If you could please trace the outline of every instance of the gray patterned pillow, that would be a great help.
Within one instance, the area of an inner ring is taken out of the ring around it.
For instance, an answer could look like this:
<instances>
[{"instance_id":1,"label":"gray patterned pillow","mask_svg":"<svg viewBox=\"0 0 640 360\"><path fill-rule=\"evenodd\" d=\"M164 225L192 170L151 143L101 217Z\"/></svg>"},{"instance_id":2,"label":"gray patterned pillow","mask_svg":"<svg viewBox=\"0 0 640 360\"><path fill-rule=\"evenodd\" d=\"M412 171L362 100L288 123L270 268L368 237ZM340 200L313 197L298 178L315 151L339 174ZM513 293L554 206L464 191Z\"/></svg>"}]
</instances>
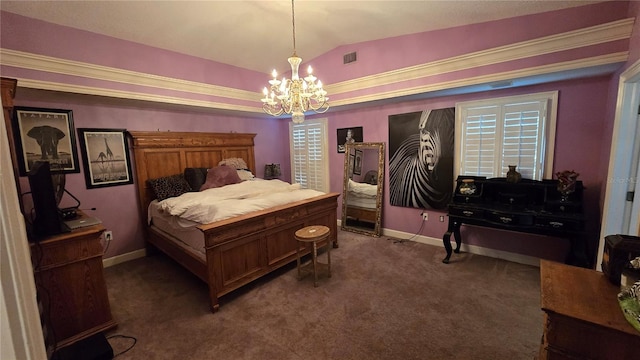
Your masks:
<instances>
[{"instance_id":1,"label":"gray patterned pillow","mask_svg":"<svg viewBox=\"0 0 640 360\"><path fill-rule=\"evenodd\" d=\"M163 200L171 197L175 197L187 192L191 191L191 188L187 182L182 174L175 175L153 179L148 180L150 185L154 192L158 201L162 201Z\"/></svg>"}]
</instances>

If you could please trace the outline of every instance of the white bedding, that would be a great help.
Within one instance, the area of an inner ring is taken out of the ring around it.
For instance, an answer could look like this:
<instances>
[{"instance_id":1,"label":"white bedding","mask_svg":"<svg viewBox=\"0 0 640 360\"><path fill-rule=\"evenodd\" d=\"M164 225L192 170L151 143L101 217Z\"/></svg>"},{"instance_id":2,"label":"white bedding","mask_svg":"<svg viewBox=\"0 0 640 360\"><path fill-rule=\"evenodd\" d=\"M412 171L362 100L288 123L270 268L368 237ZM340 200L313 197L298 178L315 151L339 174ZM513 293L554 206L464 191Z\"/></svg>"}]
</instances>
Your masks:
<instances>
[{"instance_id":1,"label":"white bedding","mask_svg":"<svg viewBox=\"0 0 640 360\"><path fill-rule=\"evenodd\" d=\"M187 220L181 219L177 217L161 213L157 200L155 200L150 203L148 212L150 224L157 230L171 236L177 240L177 244L183 248L195 254L205 262L204 237L203 231L196 227L200 224Z\"/></svg>"},{"instance_id":2,"label":"white bedding","mask_svg":"<svg viewBox=\"0 0 640 360\"><path fill-rule=\"evenodd\" d=\"M377 206L377 185L373 185L365 183L360 183L349 179L348 188L347 205L360 207L362 208L375 209Z\"/></svg>"},{"instance_id":3,"label":"white bedding","mask_svg":"<svg viewBox=\"0 0 640 360\"><path fill-rule=\"evenodd\" d=\"M377 185L373 185L365 183L361 183L353 181L354 180L349 179L348 186L348 190L350 193L350 195L354 195L359 197L370 198L375 198L377 195Z\"/></svg>"},{"instance_id":4,"label":"white bedding","mask_svg":"<svg viewBox=\"0 0 640 360\"><path fill-rule=\"evenodd\" d=\"M205 224L268 208L314 197L325 194L322 192L309 189L302 189L299 184L291 184L277 179L271 180L254 179L253 180L197 192L189 192L179 196L166 199L158 203L161 212L202 224Z\"/></svg>"}]
</instances>

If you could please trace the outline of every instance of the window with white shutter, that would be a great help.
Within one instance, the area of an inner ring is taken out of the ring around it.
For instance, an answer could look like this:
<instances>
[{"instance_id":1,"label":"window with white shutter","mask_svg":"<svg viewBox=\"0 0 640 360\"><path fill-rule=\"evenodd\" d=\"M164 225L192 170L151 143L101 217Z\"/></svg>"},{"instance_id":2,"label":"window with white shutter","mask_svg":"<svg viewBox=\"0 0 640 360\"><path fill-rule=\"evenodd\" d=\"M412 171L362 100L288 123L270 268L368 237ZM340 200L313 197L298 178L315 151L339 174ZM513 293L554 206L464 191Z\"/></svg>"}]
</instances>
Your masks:
<instances>
[{"instance_id":1,"label":"window with white shutter","mask_svg":"<svg viewBox=\"0 0 640 360\"><path fill-rule=\"evenodd\" d=\"M304 188L313 189L325 192L329 192L328 159L328 150L327 119L319 119L315 120L307 120L300 124L290 123L290 141L291 163L292 175L293 183L299 183Z\"/></svg>"},{"instance_id":2,"label":"window with white shutter","mask_svg":"<svg viewBox=\"0 0 640 360\"><path fill-rule=\"evenodd\" d=\"M458 103L456 107L456 164L455 169L456 175L467 175L491 177L505 177L509 165L516 165L523 178L539 180L552 177L553 154L558 92L548 92L527 95Z\"/></svg>"}]
</instances>

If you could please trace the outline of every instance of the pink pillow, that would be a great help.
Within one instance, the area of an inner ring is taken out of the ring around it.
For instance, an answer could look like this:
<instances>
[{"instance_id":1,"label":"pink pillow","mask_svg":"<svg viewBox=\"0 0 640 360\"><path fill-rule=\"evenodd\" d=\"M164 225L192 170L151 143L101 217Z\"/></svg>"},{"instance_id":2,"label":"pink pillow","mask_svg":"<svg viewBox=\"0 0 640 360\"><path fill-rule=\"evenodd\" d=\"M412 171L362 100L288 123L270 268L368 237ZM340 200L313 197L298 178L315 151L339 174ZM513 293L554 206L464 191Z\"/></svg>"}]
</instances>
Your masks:
<instances>
[{"instance_id":1,"label":"pink pillow","mask_svg":"<svg viewBox=\"0 0 640 360\"><path fill-rule=\"evenodd\" d=\"M215 188L230 184L235 184L241 182L241 180L237 173L236 169L225 165L214 167L208 170L205 183L200 187L200 191L211 188Z\"/></svg>"}]
</instances>

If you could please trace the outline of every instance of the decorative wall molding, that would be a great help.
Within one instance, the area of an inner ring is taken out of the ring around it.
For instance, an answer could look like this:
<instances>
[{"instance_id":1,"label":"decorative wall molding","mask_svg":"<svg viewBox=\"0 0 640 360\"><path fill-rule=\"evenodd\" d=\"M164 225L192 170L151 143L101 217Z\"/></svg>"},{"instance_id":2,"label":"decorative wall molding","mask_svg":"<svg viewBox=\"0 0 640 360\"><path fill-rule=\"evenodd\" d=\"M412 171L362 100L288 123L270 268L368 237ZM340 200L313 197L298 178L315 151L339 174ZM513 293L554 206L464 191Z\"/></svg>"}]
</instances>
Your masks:
<instances>
[{"instance_id":1,"label":"decorative wall molding","mask_svg":"<svg viewBox=\"0 0 640 360\"><path fill-rule=\"evenodd\" d=\"M246 112L263 114L262 108L258 107L259 103L256 101L256 107L246 106L217 102L191 99L179 97L175 97L137 92L125 91L63 83L51 82L22 78L18 78L18 86L22 88L27 88L91 95L134 100L148 101L169 104L234 111L235 112Z\"/></svg>"},{"instance_id":2,"label":"decorative wall molding","mask_svg":"<svg viewBox=\"0 0 640 360\"><path fill-rule=\"evenodd\" d=\"M255 92L185 80L104 66L70 60L12 50L2 48L0 54L2 65L51 73L67 75L96 80L100 80L147 87L169 90L248 101L259 100L261 96Z\"/></svg>"},{"instance_id":3,"label":"decorative wall molding","mask_svg":"<svg viewBox=\"0 0 640 360\"><path fill-rule=\"evenodd\" d=\"M370 94L361 96L331 101L332 107L361 103L398 97L407 96L449 89L485 84L548 74L558 72L575 70L619 63L624 63L628 58L628 51L594 57L551 64L486 75L430 84L420 86Z\"/></svg>"},{"instance_id":4,"label":"decorative wall molding","mask_svg":"<svg viewBox=\"0 0 640 360\"><path fill-rule=\"evenodd\" d=\"M483 66L517 60L535 56L601 44L613 41L630 38L635 18L629 18L621 20L586 28L498 47L461 55L441 60L376 74L333 84L325 85L326 90L332 95L392 84L404 81L411 80Z\"/></svg>"},{"instance_id":5,"label":"decorative wall molding","mask_svg":"<svg viewBox=\"0 0 640 360\"><path fill-rule=\"evenodd\" d=\"M349 96L349 92L388 85L487 65L506 62L629 38L633 27L634 17L595 26L453 57L432 62L363 77L325 86L333 98L331 107L363 103L373 101L508 80L625 62L629 56L627 51L504 72L398 89L359 96ZM138 72L0 48L0 63L5 66L117 83L149 88L148 92L143 89L139 91L128 91L116 90L105 87L96 87L16 77L20 87L120 98L258 114L263 114L260 102L261 93ZM188 94L194 94L217 97L232 100L228 102L189 99ZM154 95L152 89L170 90L185 93L185 96ZM335 94L346 94L346 99L335 99ZM256 105L237 105L232 102L256 103Z\"/></svg>"}]
</instances>

